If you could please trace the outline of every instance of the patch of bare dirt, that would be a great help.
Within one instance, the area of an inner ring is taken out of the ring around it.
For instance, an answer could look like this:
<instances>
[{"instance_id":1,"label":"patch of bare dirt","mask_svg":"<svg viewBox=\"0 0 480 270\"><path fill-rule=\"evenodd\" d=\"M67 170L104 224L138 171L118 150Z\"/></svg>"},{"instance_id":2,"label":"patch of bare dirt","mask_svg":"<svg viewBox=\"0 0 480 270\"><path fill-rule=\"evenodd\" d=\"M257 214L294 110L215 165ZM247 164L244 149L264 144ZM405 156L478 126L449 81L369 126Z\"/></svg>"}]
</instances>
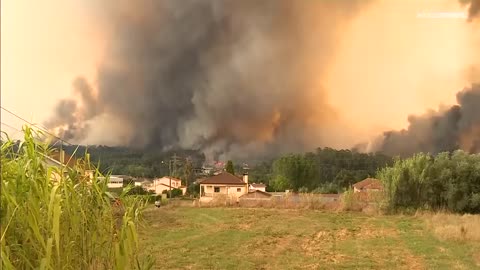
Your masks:
<instances>
[{"instance_id":1,"label":"patch of bare dirt","mask_svg":"<svg viewBox=\"0 0 480 270\"><path fill-rule=\"evenodd\" d=\"M344 229L336 231L320 231L313 236L307 239L302 243L301 247L304 252L308 256L315 257L319 262L323 263L336 264L344 262L350 258L346 255L342 254L339 252L332 249L331 243L337 240L341 241L347 239L349 234L347 229ZM316 269L318 265L308 265L304 268L311 269Z\"/></svg>"},{"instance_id":2,"label":"patch of bare dirt","mask_svg":"<svg viewBox=\"0 0 480 270\"><path fill-rule=\"evenodd\" d=\"M394 237L398 236L398 231L393 228L378 228L366 226L351 230L344 228L339 230L331 231L320 231L315 234L313 238L314 242L335 241L343 241L349 239L360 239L362 240L374 238L389 237Z\"/></svg>"},{"instance_id":3,"label":"patch of bare dirt","mask_svg":"<svg viewBox=\"0 0 480 270\"><path fill-rule=\"evenodd\" d=\"M407 266L407 269L417 270L421 270L426 269L424 265L423 259L417 256L415 256L409 252L408 252L403 255Z\"/></svg>"}]
</instances>

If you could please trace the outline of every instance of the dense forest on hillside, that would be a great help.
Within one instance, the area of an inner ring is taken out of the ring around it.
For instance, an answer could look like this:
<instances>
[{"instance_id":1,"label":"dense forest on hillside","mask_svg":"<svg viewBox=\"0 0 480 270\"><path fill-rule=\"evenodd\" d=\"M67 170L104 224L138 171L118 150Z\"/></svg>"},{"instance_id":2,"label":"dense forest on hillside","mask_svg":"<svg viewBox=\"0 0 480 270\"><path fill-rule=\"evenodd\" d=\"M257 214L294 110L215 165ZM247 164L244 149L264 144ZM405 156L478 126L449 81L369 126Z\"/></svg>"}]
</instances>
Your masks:
<instances>
[{"instance_id":1,"label":"dense forest on hillside","mask_svg":"<svg viewBox=\"0 0 480 270\"><path fill-rule=\"evenodd\" d=\"M91 160L94 164L98 164L100 169L104 173L110 172L112 174L127 175L138 177L158 177L171 174L176 170L178 175L185 163L185 159L189 160L193 168L201 167L205 160L205 156L200 152L193 150L157 151L152 150L148 151L124 147L92 146L70 145L72 146L63 146L64 150L71 155L75 153L75 157L82 157L86 153L87 149ZM172 158L176 156L178 157L177 163L173 167Z\"/></svg>"}]
</instances>

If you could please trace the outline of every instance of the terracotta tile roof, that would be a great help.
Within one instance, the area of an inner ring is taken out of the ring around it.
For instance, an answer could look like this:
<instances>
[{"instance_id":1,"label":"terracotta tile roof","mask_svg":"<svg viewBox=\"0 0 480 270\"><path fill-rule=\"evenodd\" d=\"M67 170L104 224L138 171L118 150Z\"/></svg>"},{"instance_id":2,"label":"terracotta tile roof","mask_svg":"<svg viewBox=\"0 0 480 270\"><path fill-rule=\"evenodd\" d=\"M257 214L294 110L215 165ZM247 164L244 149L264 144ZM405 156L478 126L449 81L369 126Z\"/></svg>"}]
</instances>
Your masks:
<instances>
[{"instance_id":1,"label":"terracotta tile roof","mask_svg":"<svg viewBox=\"0 0 480 270\"><path fill-rule=\"evenodd\" d=\"M242 179L227 172L223 172L219 174L205 179L206 180L201 181L200 184L216 184L235 185L240 185L245 184Z\"/></svg>"},{"instance_id":2,"label":"terracotta tile roof","mask_svg":"<svg viewBox=\"0 0 480 270\"><path fill-rule=\"evenodd\" d=\"M367 178L353 185L353 187L357 188L358 189L382 189L383 187L382 183L380 180L372 178Z\"/></svg>"},{"instance_id":3,"label":"terracotta tile roof","mask_svg":"<svg viewBox=\"0 0 480 270\"><path fill-rule=\"evenodd\" d=\"M255 188L262 188L266 187L266 185L261 183L251 183L250 185Z\"/></svg>"},{"instance_id":4,"label":"terracotta tile roof","mask_svg":"<svg viewBox=\"0 0 480 270\"><path fill-rule=\"evenodd\" d=\"M272 194L258 190L249 190L249 192L248 193L241 196L238 198L247 197L251 197L256 195L257 194L258 194L264 197L271 197L272 195Z\"/></svg>"}]
</instances>

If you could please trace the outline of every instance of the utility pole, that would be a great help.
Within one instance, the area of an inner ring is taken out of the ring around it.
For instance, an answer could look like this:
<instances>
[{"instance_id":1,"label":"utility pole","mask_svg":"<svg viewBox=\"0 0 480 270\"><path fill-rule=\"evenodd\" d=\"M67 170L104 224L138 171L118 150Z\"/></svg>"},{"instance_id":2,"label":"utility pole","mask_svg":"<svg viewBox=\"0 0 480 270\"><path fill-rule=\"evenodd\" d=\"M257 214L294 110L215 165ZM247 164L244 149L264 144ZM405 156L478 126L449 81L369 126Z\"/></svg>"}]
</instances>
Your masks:
<instances>
[{"instance_id":1,"label":"utility pole","mask_svg":"<svg viewBox=\"0 0 480 270\"><path fill-rule=\"evenodd\" d=\"M170 181L169 188L170 198L172 198L172 185L171 181L172 175L175 176L177 175L177 162L179 157L178 157L175 152L173 156L169 161L169 165L168 163L169 169L169 183Z\"/></svg>"},{"instance_id":2,"label":"utility pole","mask_svg":"<svg viewBox=\"0 0 480 270\"><path fill-rule=\"evenodd\" d=\"M171 177L172 173L170 172L172 171L171 166L171 159L169 162L169 198L172 199L172 191L171 184L172 186Z\"/></svg>"}]
</instances>

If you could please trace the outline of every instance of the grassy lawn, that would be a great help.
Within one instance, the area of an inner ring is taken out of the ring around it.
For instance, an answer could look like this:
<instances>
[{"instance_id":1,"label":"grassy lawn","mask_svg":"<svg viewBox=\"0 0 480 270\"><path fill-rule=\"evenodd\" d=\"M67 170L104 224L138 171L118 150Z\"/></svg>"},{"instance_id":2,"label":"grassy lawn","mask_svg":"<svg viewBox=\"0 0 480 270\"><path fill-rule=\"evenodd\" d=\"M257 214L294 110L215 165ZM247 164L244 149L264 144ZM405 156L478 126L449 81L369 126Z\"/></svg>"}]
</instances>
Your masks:
<instances>
[{"instance_id":1,"label":"grassy lawn","mask_svg":"<svg viewBox=\"0 0 480 270\"><path fill-rule=\"evenodd\" d=\"M358 213L333 213L303 210L210 208L174 208L148 209L145 215L147 225L140 229L142 251L155 256L157 269L479 269L480 244L473 242L438 240L420 218L400 216L369 216Z\"/></svg>"}]
</instances>

